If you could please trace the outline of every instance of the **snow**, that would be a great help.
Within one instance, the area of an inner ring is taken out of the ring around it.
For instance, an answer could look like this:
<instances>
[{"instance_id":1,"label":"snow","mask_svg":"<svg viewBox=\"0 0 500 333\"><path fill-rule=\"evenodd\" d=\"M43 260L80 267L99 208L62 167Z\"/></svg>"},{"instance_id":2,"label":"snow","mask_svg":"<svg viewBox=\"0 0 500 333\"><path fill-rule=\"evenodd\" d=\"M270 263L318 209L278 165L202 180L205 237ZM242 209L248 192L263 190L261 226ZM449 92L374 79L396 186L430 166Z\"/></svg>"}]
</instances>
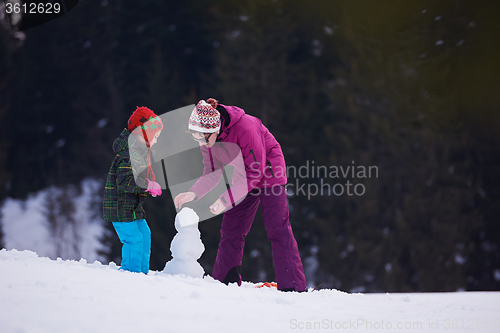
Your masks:
<instances>
[{"instance_id":1,"label":"snow","mask_svg":"<svg viewBox=\"0 0 500 333\"><path fill-rule=\"evenodd\" d=\"M496 332L500 331L500 292L470 292L403 294L350 294L335 290L322 290L303 293L284 293L272 288L256 288L255 284L244 282L240 288L235 283L227 286L214 280L210 277L194 278L151 271L147 275L119 270L115 264L104 265L98 262L54 260L42 257L33 252L2 249L0 253L0 320L2 333L41 332L236 332L352 331L377 332L390 330L396 332L460 332L465 331Z\"/></svg>"}]
</instances>

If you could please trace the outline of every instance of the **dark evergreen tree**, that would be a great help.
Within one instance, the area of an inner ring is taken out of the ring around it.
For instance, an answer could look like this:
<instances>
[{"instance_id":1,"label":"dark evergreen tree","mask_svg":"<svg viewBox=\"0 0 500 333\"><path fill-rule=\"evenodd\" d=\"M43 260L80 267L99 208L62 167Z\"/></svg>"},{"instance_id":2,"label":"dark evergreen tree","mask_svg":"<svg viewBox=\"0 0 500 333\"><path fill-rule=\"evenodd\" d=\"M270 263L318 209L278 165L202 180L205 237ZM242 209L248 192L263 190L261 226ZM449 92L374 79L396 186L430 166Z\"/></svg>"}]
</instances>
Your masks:
<instances>
[{"instance_id":1,"label":"dark evergreen tree","mask_svg":"<svg viewBox=\"0 0 500 333\"><path fill-rule=\"evenodd\" d=\"M361 198L340 197L338 201L345 215L339 222L343 226L339 240L345 249L340 262L336 260L330 264L331 270L341 270L343 288L388 291L449 291L468 288L470 269L474 264L471 260L475 246L471 237L485 225L477 207L483 201L476 195L484 185L482 176L475 173L479 166L474 155L475 139L464 113L470 114L460 102L464 98L457 75L463 68L463 60L453 61L449 59L466 59L474 50L462 44L464 40L474 41L474 35L466 30L479 13L457 1L424 6L418 2L392 7L390 11L375 4L365 4L366 11L359 11L355 5L344 5L343 20L339 25L339 43L344 46L339 53L344 62L342 67L333 67L333 77L327 84L334 107L343 110L342 121L324 126L324 133L337 152L331 156L331 163L348 165L353 158L361 165L377 165L380 171L380 179L367 180L366 186L371 192Z\"/></svg>"},{"instance_id":2,"label":"dark evergreen tree","mask_svg":"<svg viewBox=\"0 0 500 333\"><path fill-rule=\"evenodd\" d=\"M2 215L0 212L0 249L1 249L5 248L4 241L4 240L3 223L1 223L2 219Z\"/></svg>"},{"instance_id":3,"label":"dark evergreen tree","mask_svg":"<svg viewBox=\"0 0 500 333\"><path fill-rule=\"evenodd\" d=\"M13 67L13 61L16 53L22 45L23 41L23 35L19 34L15 36L12 33L6 17L0 15L0 99L2 102L0 105L0 121L7 122L10 117L12 98L13 84L13 78L15 75L15 71ZM12 138L7 135L0 135L0 201L4 198L8 190L12 185L10 179L12 175L7 166L7 162L9 158L8 150L12 143Z\"/></svg>"}]
</instances>

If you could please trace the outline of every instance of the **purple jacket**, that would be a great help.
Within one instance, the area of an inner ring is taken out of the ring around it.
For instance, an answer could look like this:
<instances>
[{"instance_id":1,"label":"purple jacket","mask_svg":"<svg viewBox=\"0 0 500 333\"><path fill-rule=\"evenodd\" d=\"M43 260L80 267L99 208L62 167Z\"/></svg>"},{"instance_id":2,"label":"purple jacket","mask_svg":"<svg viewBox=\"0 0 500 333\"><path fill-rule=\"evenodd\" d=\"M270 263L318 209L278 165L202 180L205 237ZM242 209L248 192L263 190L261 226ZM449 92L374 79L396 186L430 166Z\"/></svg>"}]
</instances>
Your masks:
<instances>
[{"instance_id":1,"label":"purple jacket","mask_svg":"<svg viewBox=\"0 0 500 333\"><path fill-rule=\"evenodd\" d=\"M243 199L248 192L255 188L266 188L287 183L286 166L281 147L274 137L258 118L245 114L244 110L235 106L219 105L218 109L221 113L221 130L216 142L211 148L204 146L200 147L203 156L204 172L198 181L189 190L197 194L197 201L212 190L219 182L223 175L224 165L230 165L234 167L234 171L231 188L220 196L221 202L227 207ZM223 110L227 110L227 116Z\"/></svg>"}]
</instances>

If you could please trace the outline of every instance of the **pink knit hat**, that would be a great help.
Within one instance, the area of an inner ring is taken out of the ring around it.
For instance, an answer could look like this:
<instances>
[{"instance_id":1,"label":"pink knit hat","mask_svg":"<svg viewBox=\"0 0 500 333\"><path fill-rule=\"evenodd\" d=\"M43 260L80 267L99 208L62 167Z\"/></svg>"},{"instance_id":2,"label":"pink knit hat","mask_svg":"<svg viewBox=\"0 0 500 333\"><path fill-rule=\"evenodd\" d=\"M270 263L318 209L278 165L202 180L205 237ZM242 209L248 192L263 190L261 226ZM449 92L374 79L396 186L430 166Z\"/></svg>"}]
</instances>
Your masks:
<instances>
[{"instance_id":1,"label":"pink knit hat","mask_svg":"<svg viewBox=\"0 0 500 333\"><path fill-rule=\"evenodd\" d=\"M211 98L207 99L208 103L201 99L193 110L189 119L189 124L188 126L189 130L195 131L203 133L212 133L217 132L220 128L221 124L220 117L220 113L215 109L217 106L217 101Z\"/></svg>"}]
</instances>

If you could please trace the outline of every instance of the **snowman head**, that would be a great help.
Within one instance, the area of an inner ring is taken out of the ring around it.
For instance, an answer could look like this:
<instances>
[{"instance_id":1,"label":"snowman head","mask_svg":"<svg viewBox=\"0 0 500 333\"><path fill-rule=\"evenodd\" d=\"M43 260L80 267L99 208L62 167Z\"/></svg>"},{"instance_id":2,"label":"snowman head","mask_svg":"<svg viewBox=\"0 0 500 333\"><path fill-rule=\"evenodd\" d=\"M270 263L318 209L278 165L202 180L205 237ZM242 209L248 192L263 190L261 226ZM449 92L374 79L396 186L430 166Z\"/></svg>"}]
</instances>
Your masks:
<instances>
[{"instance_id":1,"label":"snowman head","mask_svg":"<svg viewBox=\"0 0 500 333\"><path fill-rule=\"evenodd\" d=\"M175 222L175 227L178 232L180 232L182 228L192 228L197 229L198 227L199 217L196 212L192 209L187 207L185 207L176 215Z\"/></svg>"}]
</instances>

